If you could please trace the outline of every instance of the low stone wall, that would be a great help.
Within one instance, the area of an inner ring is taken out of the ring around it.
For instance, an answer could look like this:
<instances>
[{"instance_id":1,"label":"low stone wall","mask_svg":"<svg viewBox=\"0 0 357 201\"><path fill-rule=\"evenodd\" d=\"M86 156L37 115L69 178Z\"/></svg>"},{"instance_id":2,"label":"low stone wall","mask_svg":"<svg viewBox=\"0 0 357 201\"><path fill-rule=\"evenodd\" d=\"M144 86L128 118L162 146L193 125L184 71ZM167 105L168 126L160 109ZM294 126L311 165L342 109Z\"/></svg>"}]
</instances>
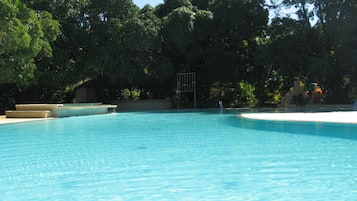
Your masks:
<instances>
[{"instance_id":1,"label":"low stone wall","mask_svg":"<svg viewBox=\"0 0 357 201\"><path fill-rule=\"evenodd\" d=\"M337 111L348 111L357 110L355 109L354 109L352 104L308 104L304 106L288 105L290 106L286 107L279 105L278 108L283 108L296 110L300 112L306 111L309 112L318 112Z\"/></svg>"},{"instance_id":2,"label":"low stone wall","mask_svg":"<svg viewBox=\"0 0 357 201\"><path fill-rule=\"evenodd\" d=\"M173 109L173 101L168 99L149 99L147 100L116 100L111 102L111 104L116 104L118 107L118 111L139 111L156 110L160 110Z\"/></svg>"}]
</instances>

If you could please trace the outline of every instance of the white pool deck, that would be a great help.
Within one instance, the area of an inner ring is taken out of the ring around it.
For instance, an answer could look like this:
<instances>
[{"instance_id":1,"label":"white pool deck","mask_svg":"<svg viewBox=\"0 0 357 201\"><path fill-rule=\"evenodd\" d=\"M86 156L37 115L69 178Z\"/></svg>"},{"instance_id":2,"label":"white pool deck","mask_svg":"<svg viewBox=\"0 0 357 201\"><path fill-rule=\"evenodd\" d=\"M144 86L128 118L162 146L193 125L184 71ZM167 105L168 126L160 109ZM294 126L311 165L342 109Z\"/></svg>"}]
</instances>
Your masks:
<instances>
[{"instance_id":1,"label":"white pool deck","mask_svg":"<svg viewBox=\"0 0 357 201\"><path fill-rule=\"evenodd\" d=\"M0 124L4 124L19 123L25 122L38 121L46 121L54 118L6 118L6 116L4 115L0 115Z\"/></svg>"},{"instance_id":2,"label":"white pool deck","mask_svg":"<svg viewBox=\"0 0 357 201\"><path fill-rule=\"evenodd\" d=\"M319 122L336 123L340 123L357 124L357 111L338 111L334 112L303 112L281 113L243 113L239 115L240 117L250 119L260 120L283 121L287 121L310 122Z\"/></svg>"}]
</instances>

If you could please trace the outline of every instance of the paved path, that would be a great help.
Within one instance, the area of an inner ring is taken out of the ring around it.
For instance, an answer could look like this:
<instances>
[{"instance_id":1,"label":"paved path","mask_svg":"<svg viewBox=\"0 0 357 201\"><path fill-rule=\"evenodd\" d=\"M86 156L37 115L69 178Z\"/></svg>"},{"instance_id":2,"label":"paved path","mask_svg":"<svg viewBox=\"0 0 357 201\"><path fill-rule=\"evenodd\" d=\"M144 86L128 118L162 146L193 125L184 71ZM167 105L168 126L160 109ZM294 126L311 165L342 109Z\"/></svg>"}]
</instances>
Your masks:
<instances>
[{"instance_id":1,"label":"paved path","mask_svg":"<svg viewBox=\"0 0 357 201\"><path fill-rule=\"evenodd\" d=\"M292 121L315 122L321 122L344 123L350 123L357 124L357 111L343 111L339 112L327 112L305 113L245 113L238 115L241 117L245 118L263 120L286 121Z\"/></svg>"}]
</instances>

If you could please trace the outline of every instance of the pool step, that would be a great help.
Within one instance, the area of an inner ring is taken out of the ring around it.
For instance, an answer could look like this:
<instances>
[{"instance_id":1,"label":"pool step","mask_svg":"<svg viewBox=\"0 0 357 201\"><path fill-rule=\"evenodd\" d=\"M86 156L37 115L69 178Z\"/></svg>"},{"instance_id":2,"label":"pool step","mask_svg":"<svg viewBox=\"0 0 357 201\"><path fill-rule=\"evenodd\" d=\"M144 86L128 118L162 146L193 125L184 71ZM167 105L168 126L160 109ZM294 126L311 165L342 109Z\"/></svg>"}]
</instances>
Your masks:
<instances>
[{"instance_id":1,"label":"pool step","mask_svg":"<svg viewBox=\"0 0 357 201\"><path fill-rule=\"evenodd\" d=\"M117 105L107 105L99 103L79 103L75 104L20 104L16 105L16 110L9 110L5 112L7 118L39 118L58 117L81 116L85 115L104 114L116 112Z\"/></svg>"},{"instance_id":2,"label":"pool step","mask_svg":"<svg viewBox=\"0 0 357 201\"><path fill-rule=\"evenodd\" d=\"M47 118L52 117L52 112L49 110L15 110L7 110L9 111L5 111L5 114L6 118Z\"/></svg>"}]
</instances>

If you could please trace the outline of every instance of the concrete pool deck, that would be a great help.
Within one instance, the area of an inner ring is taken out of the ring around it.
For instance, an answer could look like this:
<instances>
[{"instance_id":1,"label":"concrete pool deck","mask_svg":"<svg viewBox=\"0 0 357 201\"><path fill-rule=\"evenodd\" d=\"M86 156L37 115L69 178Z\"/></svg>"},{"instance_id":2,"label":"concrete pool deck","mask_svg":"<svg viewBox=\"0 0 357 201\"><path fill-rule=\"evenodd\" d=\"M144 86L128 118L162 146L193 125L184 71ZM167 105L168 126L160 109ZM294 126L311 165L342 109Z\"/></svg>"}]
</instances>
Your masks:
<instances>
[{"instance_id":1,"label":"concrete pool deck","mask_svg":"<svg viewBox=\"0 0 357 201\"><path fill-rule=\"evenodd\" d=\"M281 113L243 113L237 116L244 118L258 120L284 121L288 121L309 122L319 122L336 123L340 123L357 124L357 111L339 111L335 112L315 112L311 113L307 112L303 112Z\"/></svg>"},{"instance_id":2,"label":"concrete pool deck","mask_svg":"<svg viewBox=\"0 0 357 201\"><path fill-rule=\"evenodd\" d=\"M0 115L0 125L3 124L20 123L24 122L39 121L44 121L49 120L54 118L6 118L6 116L4 115Z\"/></svg>"}]
</instances>

